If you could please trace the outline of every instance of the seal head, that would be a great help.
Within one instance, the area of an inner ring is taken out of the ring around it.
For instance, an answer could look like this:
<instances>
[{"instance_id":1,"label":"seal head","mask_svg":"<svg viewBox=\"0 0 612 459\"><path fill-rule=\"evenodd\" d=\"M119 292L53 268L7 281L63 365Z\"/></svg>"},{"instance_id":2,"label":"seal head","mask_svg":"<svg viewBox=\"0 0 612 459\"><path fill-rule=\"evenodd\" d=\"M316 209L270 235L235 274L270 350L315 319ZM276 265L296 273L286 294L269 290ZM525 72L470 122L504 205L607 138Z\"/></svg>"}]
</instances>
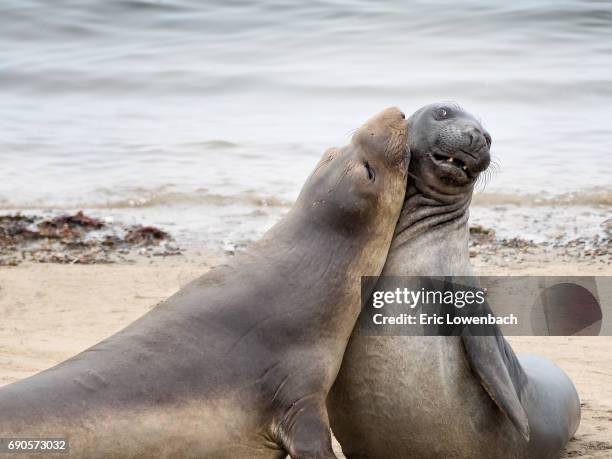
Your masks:
<instances>
[{"instance_id":1,"label":"seal head","mask_svg":"<svg viewBox=\"0 0 612 459\"><path fill-rule=\"evenodd\" d=\"M491 136L474 116L453 103L434 103L417 110L407 121L408 129L408 145L411 156L408 173L411 179L406 194L406 198L393 242L393 249L412 240L420 234L445 225L458 225L467 223L468 211L474 186L481 173L487 169L491 161L490 150L492 141ZM390 256L399 253L392 249Z\"/></svg>"},{"instance_id":2,"label":"seal head","mask_svg":"<svg viewBox=\"0 0 612 459\"><path fill-rule=\"evenodd\" d=\"M309 218L319 219L335 226L343 227L355 231L355 224L369 222L372 214L383 208L394 208L390 201L396 200L405 186L409 156L407 145L407 127L404 113L397 108L391 106L370 119L355 132L349 145L327 150L304 186L295 206L301 213L307 207ZM372 221L374 227L377 222ZM338 213L343 215L340 219Z\"/></svg>"},{"instance_id":3,"label":"seal head","mask_svg":"<svg viewBox=\"0 0 612 459\"><path fill-rule=\"evenodd\" d=\"M408 119L409 133L409 146L412 156L410 167L411 175L415 176L441 192L456 194L471 186L490 163L491 136L476 118L455 104L447 103L437 103L422 107Z\"/></svg>"}]
</instances>

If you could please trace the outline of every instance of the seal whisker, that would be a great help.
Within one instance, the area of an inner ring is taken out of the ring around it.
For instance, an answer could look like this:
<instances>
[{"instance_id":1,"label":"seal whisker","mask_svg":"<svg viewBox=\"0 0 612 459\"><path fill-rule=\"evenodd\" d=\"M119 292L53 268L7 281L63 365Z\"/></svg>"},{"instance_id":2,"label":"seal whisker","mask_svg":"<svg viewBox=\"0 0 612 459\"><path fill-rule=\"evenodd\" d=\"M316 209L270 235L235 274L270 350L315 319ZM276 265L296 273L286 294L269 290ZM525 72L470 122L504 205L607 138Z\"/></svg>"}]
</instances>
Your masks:
<instances>
[{"instance_id":1,"label":"seal whisker","mask_svg":"<svg viewBox=\"0 0 612 459\"><path fill-rule=\"evenodd\" d=\"M484 170L486 171L481 172L477 179L476 180L475 187L474 187L476 191L483 192L486 187L488 179L488 170Z\"/></svg>"},{"instance_id":2,"label":"seal whisker","mask_svg":"<svg viewBox=\"0 0 612 459\"><path fill-rule=\"evenodd\" d=\"M490 162L489 169L493 171L494 172L499 172L501 169L501 162L499 158L491 152L490 157Z\"/></svg>"},{"instance_id":3,"label":"seal whisker","mask_svg":"<svg viewBox=\"0 0 612 459\"><path fill-rule=\"evenodd\" d=\"M352 128L354 129L349 129L345 134L345 139L349 139L360 129L358 128Z\"/></svg>"}]
</instances>

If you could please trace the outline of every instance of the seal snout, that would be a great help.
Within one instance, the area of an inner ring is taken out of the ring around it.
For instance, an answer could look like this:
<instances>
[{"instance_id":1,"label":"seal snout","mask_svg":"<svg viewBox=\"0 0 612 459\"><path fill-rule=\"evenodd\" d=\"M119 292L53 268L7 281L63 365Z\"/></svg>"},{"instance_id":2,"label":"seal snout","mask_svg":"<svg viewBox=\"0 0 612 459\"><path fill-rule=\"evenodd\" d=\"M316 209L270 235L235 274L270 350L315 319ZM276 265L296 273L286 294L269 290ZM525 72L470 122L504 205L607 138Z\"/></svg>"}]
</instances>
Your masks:
<instances>
[{"instance_id":1,"label":"seal snout","mask_svg":"<svg viewBox=\"0 0 612 459\"><path fill-rule=\"evenodd\" d=\"M353 142L362 148L367 157L374 161L379 160L390 165L406 162L407 133L406 116L398 107L390 107L380 112L376 115L368 120L365 124L358 129L353 137Z\"/></svg>"},{"instance_id":2,"label":"seal snout","mask_svg":"<svg viewBox=\"0 0 612 459\"><path fill-rule=\"evenodd\" d=\"M486 170L490 163L490 149L492 141L491 135L483 128L474 124L475 125L470 126L464 131L464 135L469 139L469 148L459 150L466 155L467 160L464 165L467 169L468 175L473 176L478 174Z\"/></svg>"},{"instance_id":3,"label":"seal snout","mask_svg":"<svg viewBox=\"0 0 612 459\"><path fill-rule=\"evenodd\" d=\"M491 135L477 122L470 120L464 120L449 127L441 132L440 136L439 147L432 155L434 162L439 166L454 174L467 176L470 179L474 179L490 165L490 147L492 142Z\"/></svg>"}]
</instances>

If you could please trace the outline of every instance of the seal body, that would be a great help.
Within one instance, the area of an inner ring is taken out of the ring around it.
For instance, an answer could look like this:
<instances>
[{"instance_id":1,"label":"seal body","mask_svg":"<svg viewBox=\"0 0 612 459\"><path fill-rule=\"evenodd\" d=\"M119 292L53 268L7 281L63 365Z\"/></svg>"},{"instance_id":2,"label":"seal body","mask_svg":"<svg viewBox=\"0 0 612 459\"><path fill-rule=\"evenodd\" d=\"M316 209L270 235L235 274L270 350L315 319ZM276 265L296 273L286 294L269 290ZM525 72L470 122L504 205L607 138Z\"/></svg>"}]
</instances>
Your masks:
<instances>
[{"instance_id":1,"label":"seal body","mask_svg":"<svg viewBox=\"0 0 612 459\"><path fill-rule=\"evenodd\" d=\"M549 458L556 457L577 429L580 417L580 403L573 384L561 369L541 357L516 355L502 336L367 336L355 331L350 339L340 372L329 396L328 405L332 428L348 458ZM475 180L488 165L491 138L478 121L458 107L446 104L434 104L417 111L409 120L409 138L411 154L410 173L412 180L382 276L473 276L468 247L468 209Z\"/></svg>"},{"instance_id":2,"label":"seal body","mask_svg":"<svg viewBox=\"0 0 612 459\"><path fill-rule=\"evenodd\" d=\"M338 371L346 344L359 313L360 276L381 273L405 194L407 129L403 113L394 108L385 110L361 127L346 147L329 150L311 174L290 212L246 252L187 285L171 298L117 334L53 368L0 389L0 437L69 437L71 453L78 457L192 457L219 458L258 457L333 457L325 400Z\"/></svg>"}]
</instances>

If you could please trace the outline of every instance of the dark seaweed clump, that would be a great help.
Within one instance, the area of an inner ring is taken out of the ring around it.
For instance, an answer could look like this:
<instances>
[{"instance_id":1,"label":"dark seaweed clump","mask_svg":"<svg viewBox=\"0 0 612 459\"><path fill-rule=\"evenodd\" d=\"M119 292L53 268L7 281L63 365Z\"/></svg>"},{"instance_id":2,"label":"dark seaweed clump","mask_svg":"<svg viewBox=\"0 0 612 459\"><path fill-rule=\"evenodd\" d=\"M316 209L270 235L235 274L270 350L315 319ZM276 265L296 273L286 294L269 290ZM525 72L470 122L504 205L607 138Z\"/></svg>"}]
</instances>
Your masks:
<instances>
[{"instance_id":1,"label":"dark seaweed clump","mask_svg":"<svg viewBox=\"0 0 612 459\"><path fill-rule=\"evenodd\" d=\"M73 214L66 214L50 217L17 214L11 215L0 215L0 265L16 265L26 260L44 263L78 263L82 264L111 263L121 259L125 260L132 253L149 256L163 256L180 254L181 250L174 244L171 236L166 232L154 226L133 225L129 226L106 222L87 215L80 211Z\"/></svg>"}]
</instances>

